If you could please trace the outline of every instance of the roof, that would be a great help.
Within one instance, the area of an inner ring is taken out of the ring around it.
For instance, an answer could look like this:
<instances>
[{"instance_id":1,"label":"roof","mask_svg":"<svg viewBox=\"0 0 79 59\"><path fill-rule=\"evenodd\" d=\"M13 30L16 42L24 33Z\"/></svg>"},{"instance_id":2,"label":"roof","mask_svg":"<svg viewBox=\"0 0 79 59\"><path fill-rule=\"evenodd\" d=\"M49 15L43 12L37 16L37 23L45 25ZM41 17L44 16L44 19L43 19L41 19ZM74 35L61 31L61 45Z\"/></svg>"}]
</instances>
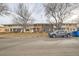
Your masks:
<instances>
[{"instance_id":1,"label":"roof","mask_svg":"<svg viewBox=\"0 0 79 59\"><path fill-rule=\"evenodd\" d=\"M4 25L0 25L0 28L4 27Z\"/></svg>"},{"instance_id":2,"label":"roof","mask_svg":"<svg viewBox=\"0 0 79 59\"><path fill-rule=\"evenodd\" d=\"M18 25L22 26L22 24L1 24L0 27L3 27L11 25L15 26ZM29 25L38 24L51 24L49 23L33 23ZM79 23L62 23L65 24L79 24ZM52 23L55 24L57 23Z\"/></svg>"}]
</instances>

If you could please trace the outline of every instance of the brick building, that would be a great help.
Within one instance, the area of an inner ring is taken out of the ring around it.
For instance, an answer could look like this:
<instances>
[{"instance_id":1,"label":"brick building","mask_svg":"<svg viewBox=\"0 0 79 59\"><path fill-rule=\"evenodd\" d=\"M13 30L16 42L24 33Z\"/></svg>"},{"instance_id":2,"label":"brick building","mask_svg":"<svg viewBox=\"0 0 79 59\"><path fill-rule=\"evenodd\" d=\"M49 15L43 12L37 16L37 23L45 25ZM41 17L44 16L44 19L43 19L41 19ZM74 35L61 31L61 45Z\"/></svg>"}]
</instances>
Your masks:
<instances>
[{"instance_id":1,"label":"brick building","mask_svg":"<svg viewBox=\"0 0 79 59\"><path fill-rule=\"evenodd\" d=\"M24 30L23 29L22 25L16 24L4 24L0 26L0 32L47 32L51 31L52 28L53 32L55 29L56 31L55 24L50 25L50 24L36 23L38 24L32 24L28 27L26 28L28 29ZM75 23L64 23L62 26L62 30L64 30L68 31L68 32L77 30L77 25L79 24Z\"/></svg>"},{"instance_id":2,"label":"brick building","mask_svg":"<svg viewBox=\"0 0 79 59\"><path fill-rule=\"evenodd\" d=\"M0 32L7 32L7 29L2 25L0 25Z\"/></svg>"},{"instance_id":3,"label":"brick building","mask_svg":"<svg viewBox=\"0 0 79 59\"><path fill-rule=\"evenodd\" d=\"M37 32L46 32L55 31L56 29L55 24L34 24L34 31ZM79 24L75 23L65 23L63 24L61 29L69 32L74 31L78 30L77 29L77 25Z\"/></svg>"}]
</instances>

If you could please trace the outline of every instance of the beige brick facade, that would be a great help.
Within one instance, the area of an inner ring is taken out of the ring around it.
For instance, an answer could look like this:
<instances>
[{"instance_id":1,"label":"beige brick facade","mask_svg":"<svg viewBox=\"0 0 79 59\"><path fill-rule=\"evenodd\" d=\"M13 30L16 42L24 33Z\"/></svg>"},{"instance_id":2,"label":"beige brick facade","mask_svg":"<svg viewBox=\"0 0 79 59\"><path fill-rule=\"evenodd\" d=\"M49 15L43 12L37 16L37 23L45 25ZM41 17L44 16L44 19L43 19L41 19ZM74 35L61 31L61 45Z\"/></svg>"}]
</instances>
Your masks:
<instances>
[{"instance_id":1,"label":"beige brick facade","mask_svg":"<svg viewBox=\"0 0 79 59\"><path fill-rule=\"evenodd\" d=\"M7 29L2 25L0 25L0 32L7 32Z\"/></svg>"},{"instance_id":2,"label":"beige brick facade","mask_svg":"<svg viewBox=\"0 0 79 59\"><path fill-rule=\"evenodd\" d=\"M33 24L29 26L25 31L26 32L47 32L51 31L51 27L50 24ZM23 30L22 25L14 24L6 24L1 26L0 27L0 32L22 32ZM69 32L77 30L77 23L65 23L62 25L62 29L68 31ZM53 31L57 29L54 28L52 28ZM52 27L54 27L55 24L52 24Z\"/></svg>"}]
</instances>

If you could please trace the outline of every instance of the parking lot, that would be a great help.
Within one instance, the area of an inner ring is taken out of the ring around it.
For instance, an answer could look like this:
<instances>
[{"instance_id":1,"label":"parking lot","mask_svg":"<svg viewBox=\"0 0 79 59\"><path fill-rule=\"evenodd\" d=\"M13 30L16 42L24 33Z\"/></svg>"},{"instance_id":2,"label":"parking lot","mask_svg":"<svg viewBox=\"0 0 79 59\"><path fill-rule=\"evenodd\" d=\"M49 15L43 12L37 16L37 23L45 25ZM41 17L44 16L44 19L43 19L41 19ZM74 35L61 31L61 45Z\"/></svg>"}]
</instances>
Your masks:
<instances>
[{"instance_id":1,"label":"parking lot","mask_svg":"<svg viewBox=\"0 0 79 59\"><path fill-rule=\"evenodd\" d=\"M20 35L22 34L18 34L14 33L16 34L6 34L0 35L0 56L58 56L56 55L61 56L79 56L79 38L78 37L66 38L49 38L46 34L44 37L44 34L24 34Z\"/></svg>"}]
</instances>

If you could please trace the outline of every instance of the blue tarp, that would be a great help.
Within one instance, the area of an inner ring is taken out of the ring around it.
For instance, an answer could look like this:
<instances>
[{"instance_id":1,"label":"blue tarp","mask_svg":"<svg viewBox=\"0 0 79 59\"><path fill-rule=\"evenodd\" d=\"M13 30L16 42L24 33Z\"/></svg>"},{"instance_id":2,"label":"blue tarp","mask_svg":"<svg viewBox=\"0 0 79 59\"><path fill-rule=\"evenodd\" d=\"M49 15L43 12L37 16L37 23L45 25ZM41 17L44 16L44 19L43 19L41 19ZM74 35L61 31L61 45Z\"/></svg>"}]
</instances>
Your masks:
<instances>
[{"instance_id":1,"label":"blue tarp","mask_svg":"<svg viewBox=\"0 0 79 59\"><path fill-rule=\"evenodd\" d=\"M79 37L79 31L73 31L72 34L72 36L77 37Z\"/></svg>"}]
</instances>

